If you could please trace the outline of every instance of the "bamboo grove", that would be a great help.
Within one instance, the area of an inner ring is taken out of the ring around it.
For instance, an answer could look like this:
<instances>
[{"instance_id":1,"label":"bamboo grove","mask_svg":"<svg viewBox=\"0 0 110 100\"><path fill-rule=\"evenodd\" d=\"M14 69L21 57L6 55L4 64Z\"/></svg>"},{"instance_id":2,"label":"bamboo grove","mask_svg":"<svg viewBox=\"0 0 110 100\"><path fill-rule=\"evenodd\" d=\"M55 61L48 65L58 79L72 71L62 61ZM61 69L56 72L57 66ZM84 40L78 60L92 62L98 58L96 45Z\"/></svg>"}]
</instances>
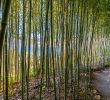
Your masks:
<instances>
[{"instance_id":1,"label":"bamboo grove","mask_svg":"<svg viewBox=\"0 0 110 100\"><path fill-rule=\"evenodd\" d=\"M109 56L110 44L109 36L110 28L110 0L0 0L0 21L1 23L0 40L0 97L9 100L16 100L20 99L25 100L45 100L43 99L50 100L91 100L91 97L89 95L91 80L91 70L95 67L101 67L97 64L104 64L99 61ZM81 94L82 88L85 95Z\"/></svg>"}]
</instances>

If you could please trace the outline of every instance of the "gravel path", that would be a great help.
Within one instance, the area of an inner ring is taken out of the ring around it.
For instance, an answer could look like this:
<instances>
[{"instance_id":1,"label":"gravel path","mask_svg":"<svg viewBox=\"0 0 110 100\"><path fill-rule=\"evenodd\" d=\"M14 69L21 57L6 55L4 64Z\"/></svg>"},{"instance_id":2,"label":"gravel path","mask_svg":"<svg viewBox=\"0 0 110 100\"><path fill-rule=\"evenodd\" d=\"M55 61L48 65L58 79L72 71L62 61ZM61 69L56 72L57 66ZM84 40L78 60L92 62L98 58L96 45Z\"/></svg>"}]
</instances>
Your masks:
<instances>
[{"instance_id":1,"label":"gravel path","mask_svg":"<svg viewBox=\"0 0 110 100\"><path fill-rule=\"evenodd\" d=\"M101 94L104 98L104 100L110 100L110 69L106 69L102 71L97 71L93 73L93 82L96 88Z\"/></svg>"}]
</instances>

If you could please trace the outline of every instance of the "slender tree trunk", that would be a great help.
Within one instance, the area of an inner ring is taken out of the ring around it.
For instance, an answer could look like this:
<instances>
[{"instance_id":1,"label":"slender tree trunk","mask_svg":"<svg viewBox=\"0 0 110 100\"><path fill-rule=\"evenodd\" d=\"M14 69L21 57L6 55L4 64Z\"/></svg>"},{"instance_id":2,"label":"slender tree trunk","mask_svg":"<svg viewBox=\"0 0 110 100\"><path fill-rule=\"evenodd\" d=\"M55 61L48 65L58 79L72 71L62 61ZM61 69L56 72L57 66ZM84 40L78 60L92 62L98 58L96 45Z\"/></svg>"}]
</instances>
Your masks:
<instances>
[{"instance_id":1,"label":"slender tree trunk","mask_svg":"<svg viewBox=\"0 0 110 100\"><path fill-rule=\"evenodd\" d=\"M5 35L5 32L7 24L8 16L11 3L11 0L6 0L4 11L2 19L1 27L0 36L0 62L1 64L1 59L2 51L3 43Z\"/></svg>"}]
</instances>

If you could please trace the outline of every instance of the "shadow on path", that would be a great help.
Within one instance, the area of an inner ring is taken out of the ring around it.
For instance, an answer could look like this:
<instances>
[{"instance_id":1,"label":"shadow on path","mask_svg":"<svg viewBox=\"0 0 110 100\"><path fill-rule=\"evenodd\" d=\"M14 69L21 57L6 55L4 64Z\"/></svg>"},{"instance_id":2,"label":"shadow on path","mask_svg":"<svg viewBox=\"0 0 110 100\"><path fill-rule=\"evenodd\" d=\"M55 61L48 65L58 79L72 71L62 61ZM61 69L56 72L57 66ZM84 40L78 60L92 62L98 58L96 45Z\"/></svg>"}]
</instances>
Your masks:
<instances>
[{"instance_id":1,"label":"shadow on path","mask_svg":"<svg viewBox=\"0 0 110 100\"><path fill-rule=\"evenodd\" d=\"M96 88L101 94L104 98L104 100L110 100L110 68L108 69L106 69L102 71L99 71L93 72L93 83Z\"/></svg>"}]
</instances>

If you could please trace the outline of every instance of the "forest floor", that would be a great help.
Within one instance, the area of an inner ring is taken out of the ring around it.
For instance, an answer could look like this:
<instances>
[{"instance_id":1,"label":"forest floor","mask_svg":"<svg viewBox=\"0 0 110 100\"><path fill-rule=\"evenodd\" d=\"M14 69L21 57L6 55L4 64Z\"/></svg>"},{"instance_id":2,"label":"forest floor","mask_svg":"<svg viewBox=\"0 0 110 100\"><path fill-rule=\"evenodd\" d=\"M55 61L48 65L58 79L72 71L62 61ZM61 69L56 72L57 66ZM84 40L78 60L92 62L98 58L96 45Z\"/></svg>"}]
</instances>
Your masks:
<instances>
[{"instance_id":1,"label":"forest floor","mask_svg":"<svg viewBox=\"0 0 110 100\"><path fill-rule=\"evenodd\" d=\"M110 100L110 68L107 68L107 69L100 71L93 72L93 83L95 87L100 93L103 97L103 100Z\"/></svg>"},{"instance_id":2,"label":"forest floor","mask_svg":"<svg viewBox=\"0 0 110 100\"><path fill-rule=\"evenodd\" d=\"M107 99L102 99L102 97L101 97L99 92L97 91L93 85L92 83L91 85L88 89L88 92L85 87L87 86L84 86L88 84L85 84L86 80L82 80L81 79L80 84L79 99L73 99L76 100L105 100ZM39 93L40 85L36 84L35 83L35 79L31 79L29 83L30 84L29 89L29 100L39 100ZM9 96L9 100L21 100L21 83L16 83L11 85L9 90L11 95ZM54 97L54 91L53 86L48 88L47 90L44 83L44 86L42 86L43 91L42 92L42 100L55 100ZM56 89L58 100L64 100L64 83L65 82L61 83L58 85L56 85ZM74 91L72 92L71 88L71 84L69 83L68 82L67 96L67 100L74 100L71 98L74 98L74 94L76 91L77 93L77 89L74 93ZM23 100L27 100L26 97L27 97L26 90L24 94L25 99ZM3 91L1 97L0 95L0 100L4 100L3 97ZM87 75L85 76L81 76L83 77L87 77ZM81 78L84 79L86 78Z\"/></svg>"}]
</instances>

